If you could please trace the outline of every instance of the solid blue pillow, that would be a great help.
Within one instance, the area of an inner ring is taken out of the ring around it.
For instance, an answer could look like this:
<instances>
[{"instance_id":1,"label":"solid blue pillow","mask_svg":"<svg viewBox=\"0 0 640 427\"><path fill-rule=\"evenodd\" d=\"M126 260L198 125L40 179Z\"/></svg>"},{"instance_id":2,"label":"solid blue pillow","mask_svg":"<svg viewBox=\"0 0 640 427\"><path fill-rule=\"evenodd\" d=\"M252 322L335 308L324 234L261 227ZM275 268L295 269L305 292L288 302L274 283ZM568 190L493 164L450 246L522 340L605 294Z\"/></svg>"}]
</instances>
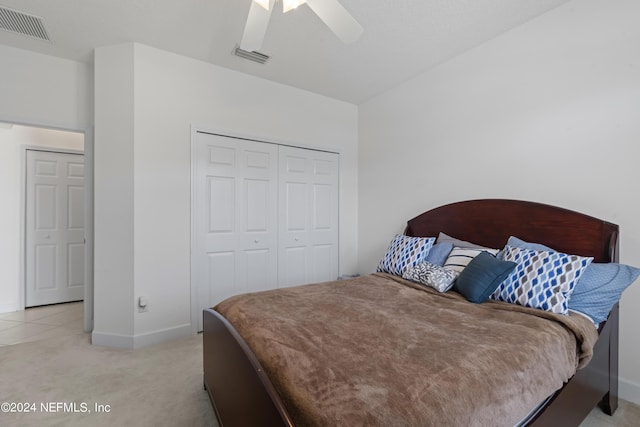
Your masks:
<instances>
[{"instance_id":1,"label":"solid blue pillow","mask_svg":"<svg viewBox=\"0 0 640 427\"><path fill-rule=\"evenodd\" d=\"M504 252L507 246L538 251L558 252L554 249L538 243L533 243L524 241L514 236L510 236L505 246L496 256L500 259L504 259Z\"/></svg>"},{"instance_id":2,"label":"solid blue pillow","mask_svg":"<svg viewBox=\"0 0 640 427\"><path fill-rule=\"evenodd\" d=\"M533 243L524 241L514 236L510 236L508 240L506 246L510 246L515 247L539 251L550 251L557 252L556 250L541 244L537 243Z\"/></svg>"},{"instance_id":3,"label":"solid blue pillow","mask_svg":"<svg viewBox=\"0 0 640 427\"><path fill-rule=\"evenodd\" d=\"M437 243L432 246L426 258L426 261L439 266L443 266L449 254L453 248L453 244L448 242L444 242L442 243Z\"/></svg>"},{"instance_id":4,"label":"solid blue pillow","mask_svg":"<svg viewBox=\"0 0 640 427\"><path fill-rule=\"evenodd\" d=\"M471 302L479 304L487 300L490 296L516 267L517 263L509 261L502 261L486 251L482 251L470 261L468 265L463 269L456 281L455 289Z\"/></svg>"},{"instance_id":5,"label":"solid blue pillow","mask_svg":"<svg viewBox=\"0 0 640 427\"><path fill-rule=\"evenodd\" d=\"M611 309L619 300L623 291L633 283L640 275L640 269L627 265L615 263L591 263L584 272L575 287L569 299L568 308L586 314L597 324L606 320ZM540 244L526 242L511 235L506 245L529 249L554 251L552 249Z\"/></svg>"}]
</instances>

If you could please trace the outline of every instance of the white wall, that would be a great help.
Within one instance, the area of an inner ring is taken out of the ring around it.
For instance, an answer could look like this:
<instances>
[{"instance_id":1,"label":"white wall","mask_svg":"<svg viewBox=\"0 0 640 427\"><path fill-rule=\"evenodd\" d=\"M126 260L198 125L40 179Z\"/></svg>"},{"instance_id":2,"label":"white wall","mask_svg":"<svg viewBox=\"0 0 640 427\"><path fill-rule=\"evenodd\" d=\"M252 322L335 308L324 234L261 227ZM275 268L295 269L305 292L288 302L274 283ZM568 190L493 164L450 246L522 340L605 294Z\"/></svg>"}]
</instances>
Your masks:
<instances>
[{"instance_id":1,"label":"white wall","mask_svg":"<svg viewBox=\"0 0 640 427\"><path fill-rule=\"evenodd\" d=\"M638 162L640 155L640 24L640 2L633 0L575 0L446 63L360 106L359 128L360 132L359 175L360 186L359 259L362 272L373 271L394 233L402 231L407 219L436 206L465 199L498 197L531 200L566 207L617 223L621 226L621 262L640 266L640 199L635 195L640 177ZM640 341L633 330L640 321L640 283L625 291L621 304L621 397L640 403Z\"/></svg>"},{"instance_id":2,"label":"white wall","mask_svg":"<svg viewBox=\"0 0 640 427\"><path fill-rule=\"evenodd\" d=\"M90 130L93 122L93 71L90 65L0 45L0 57L2 61L0 68L0 121L85 131Z\"/></svg>"},{"instance_id":3,"label":"white wall","mask_svg":"<svg viewBox=\"0 0 640 427\"><path fill-rule=\"evenodd\" d=\"M341 155L341 205L340 272L345 273L357 272L357 111L356 106L138 44L96 49L96 309L94 341L108 340L109 326L115 316L128 316L133 313L133 336L111 345L139 346L172 336L190 332L190 243L191 137L192 125L304 145L339 150ZM117 224L106 217L100 218L99 198L119 198L116 188L106 188L98 181L109 179L108 174L101 175L100 170L116 170L118 159L101 157L103 146L112 142L101 133L105 127L129 126L129 117L106 117L100 112L103 105L116 105L118 97L110 99L108 95L114 90L121 94L115 82L104 81L98 76L111 65L98 61L104 49L114 49L125 53L133 49L133 62L130 72L133 77L133 141L121 141L124 153L125 172L129 173L131 160L133 165L133 186L124 191L133 191L134 208L125 205L125 210L133 216L133 242L119 242L113 232ZM103 247L115 248L119 243L125 251L133 250L133 295L125 312L111 311L98 295L114 285L107 270L119 268L118 263L106 260L98 272L98 252ZM138 313L135 304L138 296L148 297L148 313Z\"/></svg>"},{"instance_id":4,"label":"white wall","mask_svg":"<svg viewBox=\"0 0 640 427\"><path fill-rule=\"evenodd\" d=\"M0 313L19 310L24 308L22 275L20 274L21 260L20 254L23 237L21 233L21 219L24 185L24 145L51 148L83 150L84 140L84 134L20 126L14 126L10 128L0 127L0 198L1 202L0 221Z\"/></svg>"},{"instance_id":5,"label":"white wall","mask_svg":"<svg viewBox=\"0 0 640 427\"><path fill-rule=\"evenodd\" d=\"M133 74L134 52L132 44L96 49L94 57L95 75L95 105L94 224L94 343L106 345L123 341L130 344L121 346L131 347L133 334L134 256L133 248L134 170L133 144L134 140L134 78Z\"/></svg>"}]
</instances>

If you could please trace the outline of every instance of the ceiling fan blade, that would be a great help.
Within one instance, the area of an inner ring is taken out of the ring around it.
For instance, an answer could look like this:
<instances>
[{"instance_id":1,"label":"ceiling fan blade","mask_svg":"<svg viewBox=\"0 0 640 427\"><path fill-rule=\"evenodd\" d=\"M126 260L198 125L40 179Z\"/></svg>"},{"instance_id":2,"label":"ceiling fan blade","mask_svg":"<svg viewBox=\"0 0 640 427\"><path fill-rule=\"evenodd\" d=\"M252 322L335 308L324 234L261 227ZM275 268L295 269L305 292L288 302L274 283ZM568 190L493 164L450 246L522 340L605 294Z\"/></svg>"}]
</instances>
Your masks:
<instances>
[{"instance_id":1,"label":"ceiling fan blade","mask_svg":"<svg viewBox=\"0 0 640 427\"><path fill-rule=\"evenodd\" d=\"M248 52L257 51L261 48L267 29L270 18L273 8L274 0L270 0L270 6L268 10L252 0L243 35L240 44L240 48Z\"/></svg>"},{"instance_id":2,"label":"ceiling fan blade","mask_svg":"<svg viewBox=\"0 0 640 427\"><path fill-rule=\"evenodd\" d=\"M344 7L340 4L338 0L307 0L306 3L313 11L336 35L340 39L346 44L354 42L360 37L363 32L363 28Z\"/></svg>"}]
</instances>

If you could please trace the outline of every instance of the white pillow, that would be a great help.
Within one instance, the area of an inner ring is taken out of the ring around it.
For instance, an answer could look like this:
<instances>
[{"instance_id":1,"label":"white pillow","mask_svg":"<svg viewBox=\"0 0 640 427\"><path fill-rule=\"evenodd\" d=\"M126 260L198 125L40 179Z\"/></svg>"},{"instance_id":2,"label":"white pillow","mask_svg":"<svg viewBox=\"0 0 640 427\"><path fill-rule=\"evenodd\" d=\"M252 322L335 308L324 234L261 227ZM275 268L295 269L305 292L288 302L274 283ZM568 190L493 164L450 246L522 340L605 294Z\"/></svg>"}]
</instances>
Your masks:
<instances>
[{"instance_id":1,"label":"white pillow","mask_svg":"<svg viewBox=\"0 0 640 427\"><path fill-rule=\"evenodd\" d=\"M498 252L498 249L491 249L487 248L483 249L477 248L468 248L454 247L450 254L445 262L444 267L458 272L458 273L462 272L472 259L480 253L484 251L489 253L495 256Z\"/></svg>"}]
</instances>

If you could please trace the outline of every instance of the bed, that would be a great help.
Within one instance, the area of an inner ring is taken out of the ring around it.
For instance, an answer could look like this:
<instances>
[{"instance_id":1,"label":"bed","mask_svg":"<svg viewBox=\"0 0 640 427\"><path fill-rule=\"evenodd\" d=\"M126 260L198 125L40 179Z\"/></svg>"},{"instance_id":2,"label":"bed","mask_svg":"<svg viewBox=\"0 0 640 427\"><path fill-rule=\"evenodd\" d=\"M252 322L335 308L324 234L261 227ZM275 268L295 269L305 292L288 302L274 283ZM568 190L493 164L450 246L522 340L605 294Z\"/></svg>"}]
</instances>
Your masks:
<instances>
[{"instance_id":1,"label":"bed","mask_svg":"<svg viewBox=\"0 0 640 427\"><path fill-rule=\"evenodd\" d=\"M234 426L321 425L461 425L578 425L597 404L610 416L618 406L618 303L614 304L606 320L596 327L582 316L566 316L499 302L472 304L455 292L440 293L384 272L360 278L234 297L203 313L204 383L220 425ZM577 212L535 202L495 199L483 199L455 203L432 209L408 221L405 236L430 237L442 233L489 248L503 248L510 236L545 245L558 251L592 258L596 263L618 262L618 226ZM542 330L541 339L554 344L536 356L537 363L524 360L539 344L530 344L531 337L513 346L509 341L532 330ZM484 363L510 353L500 364L515 364L515 373L492 374L499 369ZM448 329L416 320L420 316L449 318ZM472 360L483 366L484 372L458 371ZM508 347L498 348L473 338L483 334ZM394 358L417 355L430 358L418 363L406 357L399 366ZM440 364L444 356L457 362L454 368ZM487 324L465 316L476 313L487 318ZM461 328L476 331L465 338L459 335ZM532 392L540 377L549 382ZM379 296L370 304L363 291ZM401 323L413 325L402 331L393 330ZM456 341L466 346L448 348ZM431 330L428 340L419 334ZM433 334L441 336L441 341L432 341ZM383 367L391 367L391 371L383 374ZM296 311L301 317L290 321ZM340 367L341 357L349 363ZM471 390L467 396L457 390ZM564 368L546 369L555 364ZM431 309L420 309L423 302Z\"/></svg>"}]
</instances>

